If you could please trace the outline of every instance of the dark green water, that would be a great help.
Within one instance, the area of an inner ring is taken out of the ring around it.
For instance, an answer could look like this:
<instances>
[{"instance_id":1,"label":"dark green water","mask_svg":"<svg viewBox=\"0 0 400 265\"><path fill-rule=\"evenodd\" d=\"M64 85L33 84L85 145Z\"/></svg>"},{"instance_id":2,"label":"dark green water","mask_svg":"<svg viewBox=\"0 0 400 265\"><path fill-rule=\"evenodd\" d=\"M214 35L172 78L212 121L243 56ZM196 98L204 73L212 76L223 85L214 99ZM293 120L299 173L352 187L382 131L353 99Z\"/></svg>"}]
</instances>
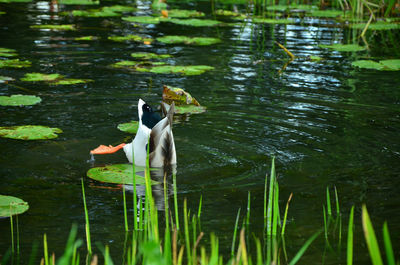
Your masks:
<instances>
[{"instance_id":1,"label":"dark green water","mask_svg":"<svg viewBox=\"0 0 400 265\"><path fill-rule=\"evenodd\" d=\"M323 226L322 206L326 187L336 185L339 192L344 228L347 224L349 208L356 204L355 264L366 264L368 256L362 233L360 214L361 204L366 203L376 228L379 232L384 220L388 221L395 249L400 248L400 192L400 76L399 72L386 72L353 69L351 62L359 58L388 59L399 56L399 31L366 34L370 50L358 53L342 53L319 48L318 44L346 43L359 33L337 27L334 21L299 19L296 25L273 25L239 24L233 27L201 28L164 24L134 27L118 18L76 18L59 16L57 11L73 10L74 6L59 6L40 1L27 4L0 4L0 10L8 13L0 16L0 47L16 48L20 59L32 60L32 67L24 69L0 68L0 75L10 76L18 80L9 84L0 84L0 95L23 94L38 94L43 99L40 104L29 107L0 107L0 126L38 124L61 128L64 132L55 140L25 142L0 138L0 194L18 196L29 203L30 210L18 217L22 260L27 262L33 241L41 243L43 234L47 233L49 249L59 256L63 249L72 223L78 223L80 236L84 239L84 219L80 180L93 165L88 162L90 150L101 144L116 144L130 140L130 136L116 129L117 124L137 119L136 106L139 97L156 106L160 102L163 84L184 88L208 109L206 113L179 117L174 132L178 163L178 194L181 206L185 197L191 210L196 212L199 199L203 195L202 227L207 236L213 231L219 236L222 251L228 254L237 210L246 208L248 192L251 192L251 230L260 236L262 229L264 177L270 168L271 156L276 155L282 210L290 193L294 194L289 211L286 246L292 257L306 239ZM85 179L87 200L91 224L92 241L109 245L115 262L120 264L124 238L122 192L120 188ZM216 70L197 76L159 75L112 69L107 65L122 60L131 60L130 53L140 51L174 54L169 63L183 65L202 64L214 66ZM165 35L180 35L221 37L222 44L205 47L161 44L118 43L107 40L109 35L139 34L153 38ZM71 78L93 78L93 83L68 86L56 86L18 81L28 72L59 73ZM345 247L339 255L327 251L324 258L325 243L322 235L306 253L301 264L344 264ZM71 32L34 30L28 27L34 24L64 24L77 23L79 31ZM9 219L0 219L0 257L11 245ZM123 152L113 155L96 157L95 165L127 162ZM275 45L275 41L282 43L299 58L292 62L280 73L287 60L287 55ZM192 8L210 13L210 3L173 7ZM98 35L99 40L90 42L74 41L73 36ZM138 1L139 14L150 13L149 3ZM325 59L319 63L305 60L308 55L317 55Z\"/></svg>"}]
</instances>

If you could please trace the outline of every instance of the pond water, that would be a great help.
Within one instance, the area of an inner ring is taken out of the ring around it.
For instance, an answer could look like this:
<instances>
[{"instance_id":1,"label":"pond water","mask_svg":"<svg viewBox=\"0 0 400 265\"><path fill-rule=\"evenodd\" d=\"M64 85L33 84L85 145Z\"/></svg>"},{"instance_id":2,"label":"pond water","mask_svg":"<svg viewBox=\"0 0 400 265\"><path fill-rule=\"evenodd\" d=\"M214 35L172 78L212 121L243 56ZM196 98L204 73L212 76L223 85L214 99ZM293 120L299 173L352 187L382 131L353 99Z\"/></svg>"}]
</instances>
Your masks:
<instances>
[{"instance_id":1,"label":"pond water","mask_svg":"<svg viewBox=\"0 0 400 265\"><path fill-rule=\"evenodd\" d=\"M161 102L162 85L181 87L193 95L208 110L203 114L178 115L173 129L178 160L177 177L180 205L186 197L190 209L197 211L199 199L203 196L202 227L207 236L213 231L219 236L222 252L229 254L236 214L239 208L245 213L249 191L251 195L251 231L259 235L262 230L264 185L265 174L270 171L271 157L275 154L282 210L291 192L293 197L289 210L286 244L289 254L293 256L307 238L323 226L322 208L327 185L338 189L344 228L347 224L350 207L356 204L355 225L355 259L357 264L365 264L369 259L362 232L360 213L362 204L366 203L376 229L380 231L384 220L388 221L395 249L399 249L400 225L400 177L400 75L398 71L361 70L351 66L351 62L360 58L387 59L399 57L400 31L367 32L369 50L360 52L340 52L319 48L320 44L351 43L361 32L342 28L333 20L315 19L297 19L294 25L240 23L223 27L192 27L166 23L136 26L119 18L89 18L61 16L60 12L94 7L58 5L50 2L38 1L25 4L0 4L0 10L7 13L0 16L0 47L16 49L20 59L31 60L31 68L1 68L0 75L13 77L16 81L0 85L0 95L23 94L39 95L43 100L40 104L27 107L0 107L0 126L35 124L63 129L57 140L23 141L0 138L0 194L18 196L29 203L31 209L18 217L22 260L27 261L34 242L41 244L43 233L47 234L50 251L59 255L63 250L71 225L78 223L80 237L84 239L84 217L81 193L81 178L85 179L87 200L91 225L92 241L109 245L115 264L121 264L124 235L122 192L119 186L102 184L86 178L86 172L93 166L127 162L124 153L96 157L94 164L89 162L89 151L101 144L116 144L129 141L132 136L116 129L117 124L137 119L137 102L140 97L155 107ZM150 52L172 54L167 63L179 65L210 65L216 69L197 76L144 73L110 68L110 64L123 60L131 60L131 52ZM152 38L168 35L219 37L223 42L209 46L168 45L158 42L148 45L141 42L115 42L108 40L108 36L134 34ZM343 264L345 260L345 247L340 254L325 251L324 239L321 235L303 257L301 264ZM19 79L30 72L59 73L67 77L95 80L86 84L62 85L23 82ZM0 258L11 245L9 219L0 219ZM78 31L56 31L31 29L32 24L77 24ZM170 6L203 11L211 18L211 3L203 2ZM129 14L151 14L150 2L137 1L138 11ZM274 42L280 43L299 58L289 63L288 56ZM88 35L98 36L94 41L77 41L73 38ZM313 54L324 59L316 63L307 58ZM117 4L106 1L102 5Z\"/></svg>"}]
</instances>

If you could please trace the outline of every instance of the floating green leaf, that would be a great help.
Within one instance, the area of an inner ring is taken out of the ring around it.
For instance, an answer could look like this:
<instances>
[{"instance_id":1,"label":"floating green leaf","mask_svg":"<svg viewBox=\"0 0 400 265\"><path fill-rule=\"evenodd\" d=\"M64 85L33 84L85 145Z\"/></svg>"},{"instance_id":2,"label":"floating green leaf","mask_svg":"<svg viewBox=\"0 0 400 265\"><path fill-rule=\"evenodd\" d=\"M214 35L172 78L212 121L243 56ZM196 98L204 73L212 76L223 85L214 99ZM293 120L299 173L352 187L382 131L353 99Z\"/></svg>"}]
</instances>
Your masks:
<instances>
[{"instance_id":1,"label":"floating green leaf","mask_svg":"<svg viewBox=\"0 0 400 265\"><path fill-rule=\"evenodd\" d=\"M366 50L366 47L360 46L356 44L341 44L323 45L322 44L318 46L322 48L327 48L332 49L337 51L346 52L353 52Z\"/></svg>"},{"instance_id":2,"label":"floating green leaf","mask_svg":"<svg viewBox=\"0 0 400 265\"><path fill-rule=\"evenodd\" d=\"M370 60L360 60L352 62L352 66L359 67L359 68L372 69L384 71L399 71L400 69L400 59L393 59L391 60L382 60L378 62L377 62Z\"/></svg>"},{"instance_id":3,"label":"floating green leaf","mask_svg":"<svg viewBox=\"0 0 400 265\"><path fill-rule=\"evenodd\" d=\"M18 59L10 59L8 60L0 60L0 68L9 67L13 68L17 68L30 67L31 66L31 62L26 60L25 61L21 61Z\"/></svg>"},{"instance_id":4,"label":"floating green leaf","mask_svg":"<svg viewBox=\"0 0 400 265\"><path fill-rule=\"evenodd\" d=\"M93 82L93 80L89 79L81 79L65 78L67 79L62 79L57 81L51 84L60 85L68 85L81 84L91 82Z\"/></svg>"},{"instance_id":5,"label":"floating green leaf","mask_svg":"<svg viewBox=\"0 0 400 265\"><path fill-rule=\"evenodd\" d=\"M30 2L33 0L0 0L0 3L25 3Z\"/></svg>"},{"instance_id":6,"label":"floating green leaf","mask_svg":"<svg viewBox=\"0 0 400 265\"><path fill-rule=\"evenodd\" d=\"M172 18L170 19L164 20L164 21L176 24L188 26L201 27L206 27L215 26L221 24L221 22L216 20L204 19L182 19Z\"/></svg>"},{"instance_id":7,"label":"floating green leaf","mask_svg":"<svg viewBox=\"0 0 400 265\"><path fill-rule=\"evenodd\" d=\"M121 16L121 14L107 9L92 9L88 10L74 10L69 13L70 14L73 16L80 17L112 17Z\"/></svg>"},{"instance_id":8,"label":"floating green leaf","mask_svg":"<svg viewBox=\"0 0 400 265\"><path fill-rule=\"evenodd\" d=\"M135 70L144 72L148 72L151 67L156 66L164 65L167 63L163 62L155 62L145 61L141 62L133 61L121 61L110 65L111 67L118 68L134 69Z\"/></svg>"},{"instance_id":9,"label":"floating green leaf","mask_svg":"<svg viewBox=\"0 0 400 265\"><path fill-rule=\"evenodd\" d=\"M60 4L67 5L96 5L100 4L100 1L96 0L58 0L59 5Z\"/></svg>"},{"instance_id":10,"label":"floating green leaf","mask_svg":"<svg viewBox=\"0 0 400 265\"><path fill-rule=\"evenodd\" d=\"M45 126L27 125L25 126L18 126L4 127L0 127L0 137L15 139L26 140L52 139L58 137L57 133L62 133L62 130L58 128L52 128Z\"/></svg>"},{"instance_id":11,"label":"floating green leaf","mask_svg":"<svg viewBox=\"0 0 400 265\"><path fill-rule=\"evenodd\" d=\"M253 22L256 23L276 24L288 24L293 23L293 20L287 19L279 19L263 18L255 17L254 19L253 17Z\"/></svg>"},{"instance_id":12,"label":"floating green leaf","mask_svg":"<svg viewBox=\"0 0 400 265\"><path fill-rule=\"evenodd\" d=\"M9 217L12 215L15 215L23 213L29 209L29 207L28 203L19 198L11 196L0 195L0 218Z\"/></svg>"},{"instance_id":13,"label":"floating green leaf","mask_svg":"<svg viewBox=\"0 0 400 265\"><path fill-rule=\"evenodd\" d=\"M190 45L210 45L215 44L221 42L221 40L217 38L201 37L197 37L177 36L165 36L157 38L157 42L158 41L168 44L173 44L182 43Z\"/></svg>"},{"instance_id":14,"label":"floating green leaf","mask_svg":"<svg viewBox=\"0 0 400 265\"><path fill-rule=\"evenodd\" d=\"M167 54L159 54L143 52L138 52L134 53L131 53L131 56L135 58L144 60L159 59L163 59L172 57L171 55Z\"/></svg>"},{"instance_id":15,"label":"floating green leaf","mask_svg":"<svg viewBox=\"0 0 400 265\"><path fill-rule=\"evenodd\" d=\"M388 60L381 60L380 63L381 64L386 68L391 70L396 71L400 70L400 59L390 59Z\"/></svg>"},{"instance_id":16,"label":"floating green leaf","mask_svg":"<svg viewBox=\"0 0 400 265\"><path fill-rule=\"evenodd\" d=\"M137 35L127 35L125 36L109 36L108 39L113 41L122 42L127 41L144 42L152 42L153 40L154 39L142 37Z\"/></svg>"},{"instance_id":17,"label":"floating green leaf","mask_svg":"<svg viewBox=\"0 0 400 265\"><path fill-rule=\"evenodd\" d=\"M206 107L202 106L190 105L178 105L180 106L175 106L175 113L177 114L181 114L190 113L195 114L202 113L206 111Z\"/></svg>"},{"instance_id":18,"label":"floating green leaf","mask_svg":"<svg viewBox=\"0 0 400 265\"><path fill-rule=\"evenodd\" d=\"M291 5L275 5L269 6L268 5L267 10L272 11L278 11L283 12L289 10L289 11L293 9L298 10L310 11L314 10L318 10L318 6L312 5L298 5L295 4Z\"/></svg>"},{"instance_id":19,"label":"floating green leaf","mask_svg":"<svg viewBox=\"0 0 400 265\"><path fill-rule=\"evenodd\" d=\"M206 15L202 12L201 12L194 10L188 10L174 9L170 9L172 10L168 10L168 17L175 18L183 18L198 17L202 17Z\"/></svg>"},{"instance_id":20,"label":"floating green leaf","mask_svg":"<svg viewBox=\"0 0 400 265\"><path fill-rule=\"evenodd\" d=\"M136 8L132 6L116 5L112 5L114 6L106 6L101 9L106 10L110 10L114 12L120 12L118 13L127 12L131 12L136 10Z\"/></svg>"},{"instance_id":21,"label":"floating green leaf","mask_svg":"<svg viewBox=\"0 0 400 265\"><path fill-rule=\"evenodd\" d=\"M17 56L16 50L7 48L1 48L0 46L0 57L10 57Z\"/></svg>"},{"instance_id":22,"label":"floating green leaf","mask_svg":"<svg viewBox=\"0 0 400 265\"><path fill-rule=\"evenodd\" d=\"M18 95L4 96L0 96L0 105L3 106L14 106L33 105L41 102L41 98L36 96L28 95L24 95L16 94Z\"/></svg>"},{"instance_id":23,"label":"floating green leaf","mask_svg":"<svg viewBox=\"0 0 400 265\"><path fill-rule=\"evenodd\" d=\"M344 15L344 12L339 10L312 10L311 12L307 13L308 16L317 17L328 17L330 18L342 16Z\"/></svg>"},{"instance_id":24,"label":"floating green leaf","mask_svg":"<svg viewBox=\"0 0 400 265\"><path fill-rule=\"evenodd\" d=\"M117 127L120 130L124 132L135 134L136 134L137 130L138 130L139 122L135 121L131 121L131 122L119 124Z\"/></svg>"},{"instance_id":25,"label":"floating green leaf","mask_svg":"<svg viewBox=\"0 0 400 265\"><path fill-rule=\"evenodd\" d=\"M163 74L174 74L193 75L199 75L209 70L215 69L214 68L214 67L203 65L182 66L176 66L167 65L163 66L157 66L150 68L150 72L154 73Z\"/></svg>"},{"instance_id":26,"label":"floating green leaf","mask_svg":"<svg viewBox=\"0 0 400 265\"><path fill-rule=\"evenodd\" d=\"M76 29L75 25L71 24L65 24L63 25L31 25L30 28L37 29L55 30L58 31L72 31L76 30Z\"/></svg>"},{"instance_id":27,"label":"floating green leaf","mask_svg":"<svg viewBox=\"0 0 400 265\"><path fill-rule=\"evenodd\" d=\"M226 10L219 9L215 11L215 14L221 16L231 16L235 17L237 16L241 16L242 14L232 11L228 10Z\"/></svg>"},{"instance_id":28,"label":"floating green leaf","mask_svg":"<svg viewBox=\"0 0 400 265\"><path fill-rule=\"evenodd\" d=\"M400 29L400 25L399 23L395 23L382 21L377 21L379 22L369 24L368 29L369 30L385 30ZM358 23L350 25L351 28L358 29L364 29L366 25L366 23Z\"/></svg>"},{"instance_id":29,"label":"floating green leaf","mask_svg":"<svg viewBox=\"0 0 400 265\"><path fill-rule=\"evenodd\" d=\"M55 73L56 74L51 74L33 73L26 73L21 79L21 81L31 82L46 81L53 81L58 79L63 78L63 76L59 74Z\"/></svg>"},{"instance_id":30,"label":"floating green leaf","mask_svg":"<svg viewBox=\"0 0 400 265\"><path fill-rule=\"evenodd\" d=\"M117 164L113 165L107 165L109 166L91 168L87 173L88 177L96 180L109 183L124 184L133 184L133 173L132 164ZM137 185L145 185L145 177L135 174L136 179L135 180ZM152 184L156 184L158 182L152 181ZM136 165L136 171L139 169Z\"/></svg>"},{"instance_id":31,"label":"floating green leaf","mask_svg":"<svg viewBox=\"0 0 400 265\"><path fill-rule=\"evenodd\" d=\"M79 41L91 41L98 40L99 38L95 36L81 36L83 37L78 37L74 38L74 40Z\"/></svg>"},{"instance_id":32,"label":"floating green leaf","mask_svg":"<svg viewBox=\"0 0 400 265\"><path fill-rule=\"evenodd\" d=\"M311 55L310 54L309 59L314 62L318 62L322 60L324 58L318 57L320 56Z\"/></svg>"},{"instance_id":33,"label":"floating green leaf","mask_svg":"<svg viewBox=\"0 0 400 265\"><path fill-rule=\"evenodd\" d=\"M156 24L160 23L160 19L159 17L145 16L130 16L128 17L123 17L122 19L126 21L131 22L147 24Z\"/></svg>"}]
</instances>

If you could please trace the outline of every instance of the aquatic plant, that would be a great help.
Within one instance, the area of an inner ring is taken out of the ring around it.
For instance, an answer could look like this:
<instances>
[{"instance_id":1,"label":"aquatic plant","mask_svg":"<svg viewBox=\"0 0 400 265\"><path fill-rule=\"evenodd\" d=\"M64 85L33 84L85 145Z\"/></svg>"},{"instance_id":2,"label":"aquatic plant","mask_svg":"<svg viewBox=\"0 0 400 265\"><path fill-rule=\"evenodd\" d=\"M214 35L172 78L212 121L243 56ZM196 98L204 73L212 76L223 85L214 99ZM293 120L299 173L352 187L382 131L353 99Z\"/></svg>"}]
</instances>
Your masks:
<instances>
[{"instance_id":1,"label":"aquatic plant","mask_svg":"<svg viewBox=\"0 0 400 265\"><path fill-rule=\"evenodd\" d=\"M125 132L129 133L136 134L139 125L138 121L130 121L132 122L118 124L117 128L122 131Z\"/></svg>"},{"instance_id":2,"label":"aquatic plant","mask_svg":"<svg viewBox=\"0 0 400 265\"><path fill-rule=\"evenodd\" d=\"M168 13L168 17L175 18L182 18L199 17L204 17L205 15L204 13L199 11L193 10L174 9L173 9L170 9L166 12Z\"/></svg>"},{"instance_id":3,"label":"aquatic plant","mask_svg":"<svg viewBox=\"0 0 400 265\"><path fill-rule=\"evenodd\" d=\"M120 42L129 41L142 42L146 42L150 43L154 40L153 39L139 36L140 35L134 35L128 34L130 35L122 36L109 36L108 39L114 41Z\"/></svg>"},{"instance_id":4,"label":"aquatic plant","mask_svg":"<svg viewBox=\"0 0 400 265\"><path fill-rule=\"evenodd\" d=\"M52 25L31 25L30 28L35 29L51 30L60 31L73 31L77 30L75 25L71 24L58 25L54 25L50 24Z\"/></svg>"},{"instance_id":5,"label":"aquatic plant","mask_svg":"<svg viewBox=\"0 0 400 265\"><path fill-rule=\"evenodd\" d=\"M139 23L148 24L156 24L160 23L161 19L160 17L144 16L130 16L128 17L123 17L122 20L129 22Z\"/></svg>"},{"instance_id":6,"label":"aquatic plant","mask_svg":"<svg viewBox=\"0 0 400 265\"><path fill-rule=\"evenodd\" d=\"M131 57L138 59L147 60L158 59L162 59L171 58L172 56L168 54L158 54L146 52L134 52L136 53L131 53Z\"/></svg>"},{"instance_id":7,"label":"aquatic plant","mask_svg":"<svg viewBox=\"0 0 400 265\"><path fill-rule=\"evenodd\" d=\"M382 60L378 62L370 60L360 60L352 62L352 66L360 68L369 69L373 69L383 71L399 71L400 69L400 59L390 59L386 60Z\"/></svg>"},{"instance_id":8,"label":"aquatic plant","mask_svg":"<svg viewBox=\"0 0 400 265\"><path fill-rule=\"evenodd\" d=\"M21 61L18 59L8 59L6 60L0 60L0 68L8 67L13 68L20 68L29 67L31 66L31 62L27 60L23 61Z\"/></svg>"},{"instance_id":9,"label":"aquatic plant","mask_svg":"<svg viewBox=\"0 0 400 265\"><path fill-rule=\"evenodd\" d=\"M132 175L133 177L132 164L115 164L113 165L109 165L102 167L96 167L92 168L87 172L87 176L92 179L108 183L127 184L132 184L133 182ZM136 184L143 185L145 184L145 178L135 173L135 180ZM156 184L158 182L152 181L153 184ZM139 168L139 170L144 170L143 168ZM138 169L138 167L135 168Z\"/></svg>"},{"instance_id":10,"label":"aquatic plant","mask_svg":"<svg viewBox=\"0 0 400 265\"><path fill-rule=\"evenodd\" d=\"M17 54L15 49L5 48L1 48L0 46L0 57L13 57L19 55Z\"/></svg>"},{"instance_id":11,"label":"aquatic plant","mask_svg":"<svg viewBox=\"0 0 400 265\"><path fill-rule=\"evenodd\" d=\"M41 102L41 98L36 96L30 95L26 95L16 94L18 95L4 96L0 96L0 105L3 106L18 106L33 105L37 104Z\"/></svg>"},{"instance_id":12,"label":"aquatic plant","mask_svg":"<svg viewBox=\"0 0 400 265\"><path fill-rule=\"evenodd\" d=\"M58 133L62 133L62 130L58 128L53 128L45 126L33 125L26 125L24 126L16 126L4 127L0 127L0 137L7 138L22 140L31 140L52 139L58 137Z\"/></svg>"},{"instance_id":13,"label":"aquatic plant","mask_svg":"<svg viewBox=\"0 0 400 265\"><path fill-rule=\"evenodd\" d=\"M21 214L25 212L29 209L29 204L21 199L13 196L0 195L0 216L1 218L8 217L15 215Z\"/></svg>"},{"instance_id":14,"label":"aquatic plant","mask_svg":"<svg viewBox=\"0 0 400 265\"><path fill-rule=\"evenodd\" d=\"M337 51L346 52L353 52L362 51L366 50L366 47L361 46L357 44L338 44L324 45L322 44L318 47L332 49Z\"/></svg>"},{"instance_id":15,"label":"aquatic plant","mask_svg":"<svg viewBox=\"0 0 400 265\"><path fill-rule=\"evenodd\" d=\"M158 37L156 40L163 43L170 44L177 44L181 43L189 45L197 45L202 46L216 44L221 42L221 40L217 38L205 37L190 37L184 36L170 35L172 36L168 36Z\"/></svg>"}]
</instances>

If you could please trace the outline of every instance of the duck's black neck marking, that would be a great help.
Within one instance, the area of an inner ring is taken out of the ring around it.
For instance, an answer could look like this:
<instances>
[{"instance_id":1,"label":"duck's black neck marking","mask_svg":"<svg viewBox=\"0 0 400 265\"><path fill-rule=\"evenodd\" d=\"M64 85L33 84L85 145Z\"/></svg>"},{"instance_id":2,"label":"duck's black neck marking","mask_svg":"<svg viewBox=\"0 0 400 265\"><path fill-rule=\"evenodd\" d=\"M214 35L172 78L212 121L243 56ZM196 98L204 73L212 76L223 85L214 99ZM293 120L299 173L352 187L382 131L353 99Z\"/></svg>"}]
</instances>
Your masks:
<instances>
[{"instance_id":1,"label":"duck's black neck marking","mask_svg":"<svg viewBox=\"0 0 400 265\"><path fill-rule=\"evenodd\" d=\"M151 129L161 120L161 118L159 114L155 112L154 113L152 109L148 104L144 104L142 107L143 114L142 115L142 124Z\"/></svg>"}]
</instances>

